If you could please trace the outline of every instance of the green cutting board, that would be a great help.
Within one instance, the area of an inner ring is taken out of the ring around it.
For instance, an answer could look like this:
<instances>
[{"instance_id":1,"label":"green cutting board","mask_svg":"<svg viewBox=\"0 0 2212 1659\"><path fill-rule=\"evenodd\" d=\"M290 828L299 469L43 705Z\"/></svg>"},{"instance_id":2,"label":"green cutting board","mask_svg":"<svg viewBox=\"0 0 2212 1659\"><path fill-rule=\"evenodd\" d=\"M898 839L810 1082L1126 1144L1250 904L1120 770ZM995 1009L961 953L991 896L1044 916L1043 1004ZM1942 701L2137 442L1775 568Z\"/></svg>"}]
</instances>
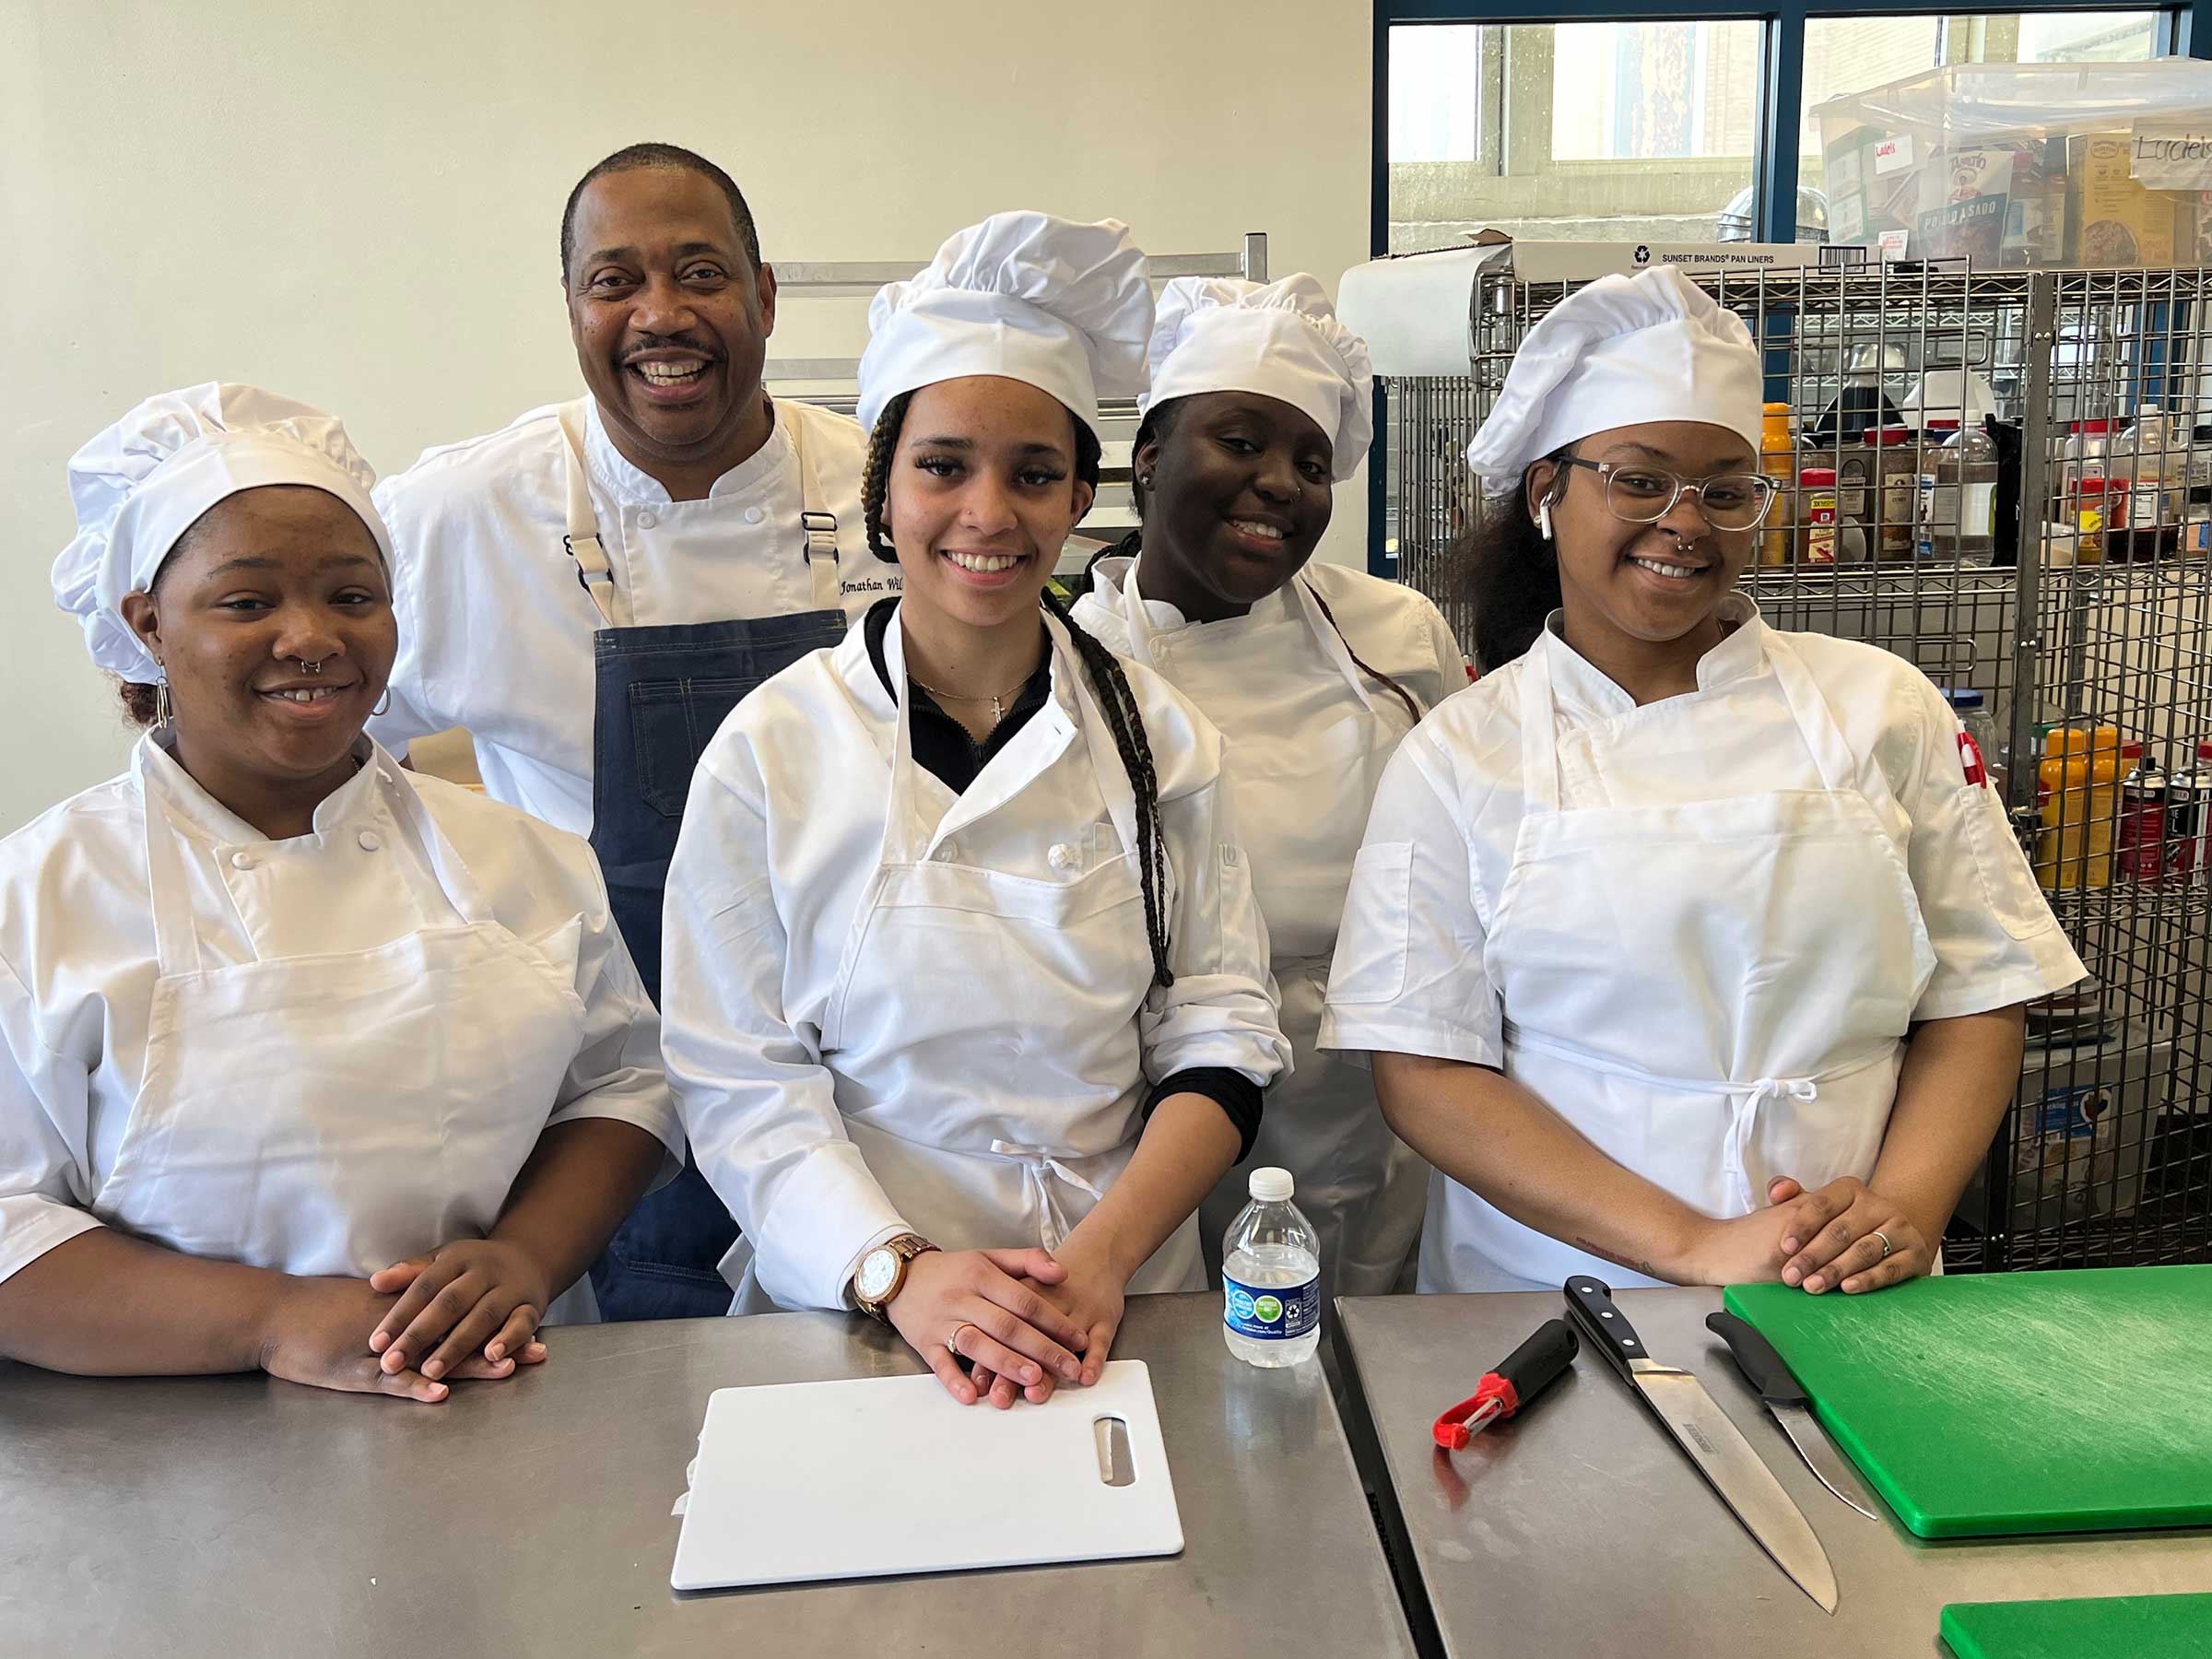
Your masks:
<instances>
[{"instance_id":1,"label":"green cutting board","mask_svg":"<svg viewBox=\"0 0 2212 1659\"><path fill-rule=\"evenodd\" d=\"M2202 1659L2212 1647L2212 1594L2169 1595L1956 1604L1942 1608L1940 1633L1957 1659Z\"/></svg>"},{"instance_id":2,"label":"green cutting board","mask_svg":"<svg viewBox=\"0 0 2212 1659\"><path fill-rule=\"evenodd\" d=\"M1910 1530L1924 1538L2212 1524L2212 1265L1926 1277L1867 1295L1810 1294L1774 1283L1727 1287L1725 1305L1769 1337L1811 1397L1823 1425Z\"/></svg>"}]
</instances>

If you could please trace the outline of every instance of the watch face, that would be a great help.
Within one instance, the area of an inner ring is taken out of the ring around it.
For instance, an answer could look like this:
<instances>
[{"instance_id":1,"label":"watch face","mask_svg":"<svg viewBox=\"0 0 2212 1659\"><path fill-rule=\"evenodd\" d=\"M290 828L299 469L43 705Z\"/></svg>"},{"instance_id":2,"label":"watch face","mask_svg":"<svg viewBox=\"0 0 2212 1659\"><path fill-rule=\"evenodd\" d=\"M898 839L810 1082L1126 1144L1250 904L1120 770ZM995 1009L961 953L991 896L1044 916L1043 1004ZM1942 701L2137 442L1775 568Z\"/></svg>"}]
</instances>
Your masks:
<instances>
[{"instance_id":1,"label":"watch face","mask_svg":"<svg viewBox=\"0 0 2212 1659\"><path fill-rule=\"evenodd\" d=\"M891 1288L896 1279L900 1262L898 1255L887 1247L878 1247L864 1256L855 1278L855 1290L860 1297L870 1301L880 1300Z\"/></svg>"}]
</instances>

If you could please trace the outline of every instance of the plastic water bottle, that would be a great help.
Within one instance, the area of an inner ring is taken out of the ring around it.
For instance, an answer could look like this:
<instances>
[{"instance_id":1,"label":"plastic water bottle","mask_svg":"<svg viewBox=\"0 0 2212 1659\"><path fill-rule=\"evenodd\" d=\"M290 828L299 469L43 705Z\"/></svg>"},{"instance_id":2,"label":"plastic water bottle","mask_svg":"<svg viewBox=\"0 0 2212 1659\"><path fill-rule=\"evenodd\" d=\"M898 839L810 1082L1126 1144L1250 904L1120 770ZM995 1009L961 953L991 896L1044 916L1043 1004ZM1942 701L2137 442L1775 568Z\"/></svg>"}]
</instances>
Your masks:
<instances>
[{"instance_id":1,"label":"plastic water bottle","mask_svg":"<svg viewBox=\"0 0 2212 1659\"><path fill-rule=\"evenodd\" d=\"M1313 1358L1320 1339L1319 1241L1310 1222L1292 1202L1295 1178L1286 1170L1270 1167L1252 1171L1248 1183L1252 1200L1225 1233L1223 1247L1224 1337L1230 1352L1253 1366L1270 1369L1292 1366Z\"/></svg>"}]
</instances>

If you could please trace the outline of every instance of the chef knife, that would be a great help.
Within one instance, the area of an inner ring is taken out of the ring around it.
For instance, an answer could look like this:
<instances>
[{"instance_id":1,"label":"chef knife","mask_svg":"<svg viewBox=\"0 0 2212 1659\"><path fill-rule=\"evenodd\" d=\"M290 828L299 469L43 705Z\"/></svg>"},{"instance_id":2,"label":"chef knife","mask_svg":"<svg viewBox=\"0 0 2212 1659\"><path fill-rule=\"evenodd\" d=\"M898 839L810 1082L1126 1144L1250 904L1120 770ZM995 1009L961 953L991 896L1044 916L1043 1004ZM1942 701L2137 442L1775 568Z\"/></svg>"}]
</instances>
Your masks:
<instances>
[{"instance_id":1,"label":"chef knife","mask_svg":"<svg viewBox=\"0 0 2212 1659\"><path fill-rule=\"evenodd\" d=\"M1717 1311L1706 1319L1706 1326L1726 1342L1735 1361L1810 1469L1832 1495L1869 1519L1879 1519L1876 1512L1851 1493L1856 1484L1825 1431L1817 1425L1807 1395L1767 1338L1748 1323L1730 1313Z\"/></svg>"},{"instance_id":2,"label":"chef knife","mask_svg":"<svg viewBox=\"0 0 2212 1659\"><path fill-rule=\"evenodd\" d=\"M1816 1534L1764 1463L1693 1374L1652 1359L1634 1330L1614 1304L1609 1288L1594 1278L1577 1275L1564 1285L1569 1311L1586 1337L1642 1397L1746 1528L1776 1562L1822 1608L1832 1615L1839 1600L1832 1568Z\"/></svg>"}]
</instances>

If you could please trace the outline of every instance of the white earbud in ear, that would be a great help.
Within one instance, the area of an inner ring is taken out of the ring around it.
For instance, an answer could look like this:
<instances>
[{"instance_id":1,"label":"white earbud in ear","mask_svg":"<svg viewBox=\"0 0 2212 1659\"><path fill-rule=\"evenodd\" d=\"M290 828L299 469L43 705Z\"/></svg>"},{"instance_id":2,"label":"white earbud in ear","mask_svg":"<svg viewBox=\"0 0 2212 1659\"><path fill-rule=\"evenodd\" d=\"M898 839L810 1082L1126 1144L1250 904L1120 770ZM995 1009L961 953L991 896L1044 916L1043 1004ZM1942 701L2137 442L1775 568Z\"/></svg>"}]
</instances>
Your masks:
<instances>
[{"instance_id":1,"label":"white earbud in ear","mask_svg":"<svg viewBox=\"0 0 2212 1659\"><path fill-rule=\"evenodd\" d=\"M1542 539L1548 542L1554 539L1550 505L1548 498L1540 501L1537 516L1537 521Z\"/></svg>"}]
</instances>

